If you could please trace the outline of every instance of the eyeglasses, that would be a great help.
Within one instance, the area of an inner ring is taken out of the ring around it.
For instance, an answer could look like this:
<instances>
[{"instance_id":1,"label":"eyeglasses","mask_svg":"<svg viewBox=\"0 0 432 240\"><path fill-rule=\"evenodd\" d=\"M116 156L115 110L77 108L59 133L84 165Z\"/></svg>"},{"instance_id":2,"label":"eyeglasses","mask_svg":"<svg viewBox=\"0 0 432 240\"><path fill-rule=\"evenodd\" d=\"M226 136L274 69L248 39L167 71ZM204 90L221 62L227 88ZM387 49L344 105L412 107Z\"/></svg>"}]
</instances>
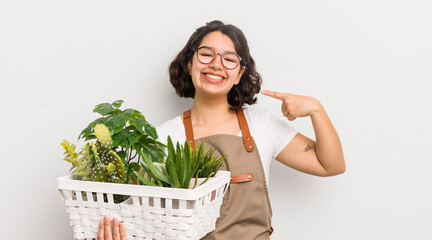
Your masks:
<instances>
[{"instance_id":1,"label":"eyeglasses","mask_svg":"<svg viewBox=\"0 0 432 240\"><path fill-rule=\"evenodd\" d=\"M197 57L200 62L204 64L208 64L212 62L216 58L217 54L221 56L222 63L225 68L230 69L235 69L240 63L242 59L237 53L231 52L219 53L208 47L204 46L201 47L195 50L197 53Z\"/></svg>"}]
</instances>

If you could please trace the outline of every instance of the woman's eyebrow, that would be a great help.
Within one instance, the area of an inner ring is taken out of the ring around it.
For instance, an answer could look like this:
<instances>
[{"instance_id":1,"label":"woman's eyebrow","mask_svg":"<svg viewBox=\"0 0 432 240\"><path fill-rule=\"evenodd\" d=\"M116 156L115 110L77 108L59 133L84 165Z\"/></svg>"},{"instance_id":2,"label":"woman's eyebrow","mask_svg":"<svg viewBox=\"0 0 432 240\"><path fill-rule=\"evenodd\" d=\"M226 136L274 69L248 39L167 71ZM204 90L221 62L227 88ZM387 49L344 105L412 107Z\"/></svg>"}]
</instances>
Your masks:
<instances>
[{"instance_id":1,"label":"woman's eyebrow","mask_svg":"<svg viewBox=\"0 0 432 240\"><path fill-rule=\"evenodd\" d=\"M215 50L215 48L209 46L203 45L200 46L197 47L199 48L204 47L209 48L215 51L215 52L219 52ZM220 53L236 53L237 54L235 50L233 51L227 50L229 51L224 51Z\"/></svg>"}]
</instances>

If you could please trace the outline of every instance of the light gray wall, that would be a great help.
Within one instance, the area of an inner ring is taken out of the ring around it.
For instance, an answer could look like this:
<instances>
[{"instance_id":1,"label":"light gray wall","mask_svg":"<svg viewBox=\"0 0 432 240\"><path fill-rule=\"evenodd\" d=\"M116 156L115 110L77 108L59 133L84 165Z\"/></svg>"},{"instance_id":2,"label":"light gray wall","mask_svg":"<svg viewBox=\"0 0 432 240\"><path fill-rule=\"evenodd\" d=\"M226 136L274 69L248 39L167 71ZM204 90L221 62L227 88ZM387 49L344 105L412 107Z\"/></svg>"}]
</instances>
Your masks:
<instances>
[{"instance_id":1,"label":"light gray wall","mask_svg":"<svg viewBox=\"0 0 432 240\"><path fill-rule=\"evenodd\" d=\"M431 222L432 210L430 141L432 113L431 83L432 77L432 5L429 1L399 0L347 1L342 0L272 1L148 1L144 0L116 1L0 0L0 93L1 202L0 206L2 239L73 239L63 203L56 189L56 178L68 173L70 165L62 160L63 152L60 143L64 138L74 142L82 129L97 116L91 109L98 103L124 99L125 106L141 110L152 124L157 125L178 114L191 105L191 100L178 100L169 83L167 69L171 60L184 45L192 32L207 21L219 19L240 27L247 37L265 89L314 96L322 102L337 129L343 144L348 171L339 177L319 178L296 172L276 162L271 167L270 188L275 232L273 239L309 240L314 239L342 240L371 239L432 239ZM279 101L260 96L257 108L268 108L278 114L280 107ZM299 119L292 123L299 131L310 137L314 137L309 119Z\"/></svg>"}]
</instances>

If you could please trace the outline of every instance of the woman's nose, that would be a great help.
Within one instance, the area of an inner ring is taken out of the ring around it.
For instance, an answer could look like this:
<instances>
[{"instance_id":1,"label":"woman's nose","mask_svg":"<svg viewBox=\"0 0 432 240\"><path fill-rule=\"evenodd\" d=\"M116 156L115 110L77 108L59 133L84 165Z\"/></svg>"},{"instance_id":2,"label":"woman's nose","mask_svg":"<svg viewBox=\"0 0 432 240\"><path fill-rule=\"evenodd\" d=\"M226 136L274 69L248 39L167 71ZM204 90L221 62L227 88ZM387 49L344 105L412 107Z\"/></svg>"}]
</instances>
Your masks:
<instances>
[{"instance_id":1,"label":"woman's nose","mask_svg":"<svg viewBox=\"0 0 432 240\"><path fill-rule=\"evenodd\" d=\"M217 53L214 59L210 64L209 66L215 69L223 69L222 58L221 54L219 53Z\"/></svg>"}]
</instances>

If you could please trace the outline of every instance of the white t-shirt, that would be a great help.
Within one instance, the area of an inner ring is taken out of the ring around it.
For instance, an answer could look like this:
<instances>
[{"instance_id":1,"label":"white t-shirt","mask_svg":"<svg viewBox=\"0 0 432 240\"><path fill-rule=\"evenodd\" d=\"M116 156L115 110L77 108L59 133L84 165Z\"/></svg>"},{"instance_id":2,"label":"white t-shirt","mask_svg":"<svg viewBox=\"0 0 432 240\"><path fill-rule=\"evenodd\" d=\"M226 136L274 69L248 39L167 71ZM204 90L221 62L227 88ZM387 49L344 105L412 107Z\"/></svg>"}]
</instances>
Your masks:
<instances>
[{"instance_id":1,"label":"white t-shirt","mask_svg":"<svg viewBox=\"0 0 432 240\"><path fill-rule=\"evenodd\" d=\"M298 132L288 124L288 120L276 116L267 110L261 109L262 110L257 110L250 108L245 108L244 113L252 136L259 151L266 178L266 182L268 183L270 164L292 139ZM185 131L181 115L178 116L170 120L169 120L157 127L158 140L166 145L168 136L169 134L174 144L178 141L182 144L186 139ZM238 135L242 137L241 130Z\"/></svg>"}]
</instances>

